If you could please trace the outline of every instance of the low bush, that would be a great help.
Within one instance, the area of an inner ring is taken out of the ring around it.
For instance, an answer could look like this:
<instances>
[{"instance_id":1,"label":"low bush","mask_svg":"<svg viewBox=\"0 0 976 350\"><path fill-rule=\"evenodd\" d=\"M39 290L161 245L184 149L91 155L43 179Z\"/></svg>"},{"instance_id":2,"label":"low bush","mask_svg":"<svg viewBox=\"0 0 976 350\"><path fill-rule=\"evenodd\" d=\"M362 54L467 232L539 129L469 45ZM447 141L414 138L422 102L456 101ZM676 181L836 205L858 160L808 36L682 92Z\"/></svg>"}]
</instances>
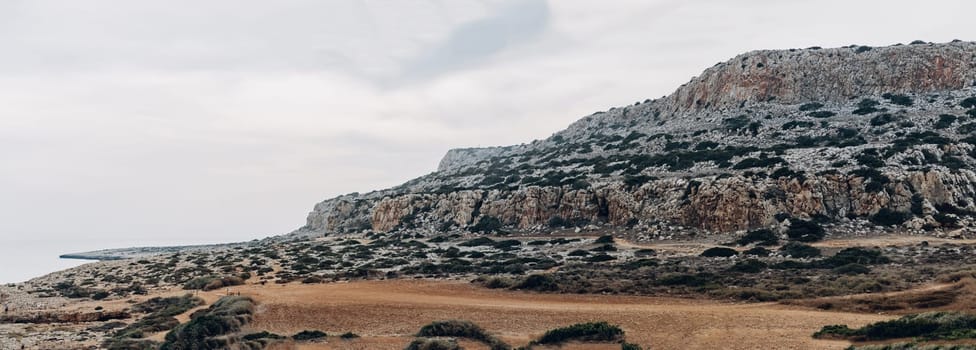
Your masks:
<instances>
[{"instance_id":1,"label":"low bush","mask_svg":"<svg viewBox=\"0 0 976 350\"><path fill-rule=\"evenodd\" d=\"M882 208L875 214L870 217L870 221L876 225L887 226L896 226L902 224L908 220L908 214L901 212L896 211L886 208Z\"/></svg>"},{"instance_id":2,"label":"low bush","mask_svg":"<svg viewBox=\"0 0 976 350\"><path fill-rule=\"evenodd\" d=\"M768 256L772 253L770 250L763 247L754 247L743 252L743 255L764 257Z\"/></svg>"},{"instance_id":3,"label":"low bush","mask_svg":"<svg viewBox=\"0 0 976 350\"><path fill-rule=\"evenodd\" d=\"M625 342L621 344L621 350L643 350L643 349L640 345Z\"/></svg>"},{"instance_id":4,"label":"low bush","mask_svg":"<svg viewBox=\"0 0 976 350\"><path fill-rule=\"evenodd\" d=\"M495 244L495 241L487 237L479 237L457 244L460 246L470 247L481 246L491 246Z\"/></svg>"},{"instance_id":5,"label":"low bush","mask_svg":"<svg viewBox=\"0 0 976 350\"><path fill-rule=\"evenodd\" d=\"M881 251L855 247L845 248L834 255L824 260L824 263L829 267L839 267L850 264L862 264L866 265L877 264L882 264L890 262L890 259L882 255Z\"/></svg>"},{"instance_id":6,"label":"low bush","mask_svg":"<svg viewBox=\"0 0 976 350\"><path fill-rule=\"evenodd\" d=\"M446 320L444 321L436 321L422 327L417 334L418 337L452 337L465 338L481 342L489 346L490 350L508 350L512 347L499 339L489 334L479 326L470 321L462 320Z\"/></svg>"},{"instance_id":7,"label":"low bush","mask_svg":"<svg viewBox=\"0 0 976 350\"><path fill-rule=\"evenodd\" d=\"M512 288L515 289L540 291L555 291L559 290L558 284L552 276L544 274L534 274L528 276Z\"/></svg>"},{"instance_id":8,"label":"low bush","mask_svg":"<svg viewBox=\"0 0 976 350\"><path fill-rule=\"evenodd\" d=\"M470 227L470 231L475 232L486 233L490 233L499 231L503 226L501 221L497 218L490 216L482 216L476 224Z\"/></svg>"},{"instance_id":9,"label":"low bush","mask_svg":"<svg viewBox=\"0 0 976 350\"><path fill-rule=\"evenodd\" d=\"M706 257L730 257L738 255L738 252L734 249L722 247L715 247L704 250L699 256Z\"/></svg>"},{"instance_id":10,"label":"low bush","mask_svg":"<svg viewBox=\"0 0 976 350\"><path fill-rule=\"evenodd\" d=\"M815 102L809 102L811 103L806 103L802 104L799 108L800 111L814 111L819 109L825 106L821 103Z\"/></svg>"},{"instance_id":11,"label":"low bush","mask_svg":"<svg viewBox=\"0 0 976 350\"><path fill-rule=\"evenodd\" d=\"M814 333L813 337L825 339L845 339L857 341L874 341L903 338L919 338L923 340L951 340L976 338L976 316L970 314L958 312L931 312L904 316L898 319L873 323L857 329L852 329L845 325L832 325L823 327L820 331Z\"/></svg>"},{"instance_id":12,"label":"low bush","mask_svg":"<svg viewBox=\"0 0 976 350\"><path fill-rule=\"evenodd\" d=\"M851 263L845 265L839 266L832 269L832 272L837 274L852 275L866 274L870 272L870 268L864 265L856 263Z\"/></svg>"},{"instance_id":13,"label":"low bush","mask_svg":"<svg viewBox=\"0 0 976 350\"><path fill-rule=\"evenodd\" d=\"M744 236L735 241L737 244L742 246L754 243L760 246L771 246L779 243L779 236L769 229L760 229L747 232Z\"/></svg>"},{"instance_id":14,"label":"low bush","mask_svg":"<svg viewBox=\"0 0 976 350\"><path fill-rule=\"evenodd\" d=\"M317 330L304 330L292 336L292 339L299 341L309 341L323 338L327 337L327 333Z\"/></svg>"},{"instance_id":15,"label":"low bush","mask_svg":"<svg viewBox=\"0 0 976 350\"><path fill-rule=\"evenodd\" d=\"M263 339L282 339L286 338L277 334L271 333L267 331L261 331L263 332L252 333L242 336L241 340L242 339L246 341L256 340Z\"/></svg>"},{"instance_id":16,"label":"low bush","mask_svg":"<svg viewBox=\"0 0 976 350\"><path fill-rule=\"evenodd\" d=\"M437 339L422 338L413 340L404 350L462 350L463 348L453 339Z\"/></svg>"},{"instance_id":17,"label":"low bush","mask_svg":"<svg viewBox=\"0 0 976 350\"><path fill-rule=\"evenodd\" d=\"M254 311L254 301L248 297L232 296L227 296L221 298L207 309L196 312L192 315L190 321L176 327L165 336L165 342L161 345L160 350L178 350L189 349L200 350L225 348L229 340L221 336L239 331L241 327L250 321Z\"/></svg>"},{"instance_id":18,"label":"low bush","mask_svg":"<svg viewBox=\"0 0 976 350\"><path fill-rule=\"evenodd\" d=\"M790 256L794 258L807 258L820 256L821 252L818 248L814 247L804 244L796 242L789 242L781 247L779 251L783 254Z\"/></svg>"},{"instance_id":19,"label":"low bush","mask_svg":"<svg viewBox=\"0 0 976 350\"><path fill-rule=\"evenodd\" d=\"M818 224L816 222L799 219L792 219L787 231L787 236L792 240L802 242L813 242L821 240L825 237L825 230Z\"/></svg>"},{"instance_id":20,"label":"low bush","mask_svg":"<svg viewBox=\"0 0 976 350\"><path fill-rule=\"evenodd\" d=\"M738 262L731 267L730 266L730 271L746 273L757 273L767 268L767 264L761 261L754 259L748 259L743 261Z\"/></svg>"},{"instance_id":21,"label":"low bush","mask_svg":"<svg viewBox=\"0 0 976 350\"><path fill-rule=\"evenodd\" d=\"M218 278L216 277L210 276L208 277L199 277L191 280L184 284L183 289L190 290L202 290L206 291L213 290L225 287L240 285L244 284L244 280L237 276L230 276Z\"/></svg>"},{"instance_id":22,"label":"low bush","mask_svg":"<svg viewBox=\"0 0 976 350\"><path fill-rule=\"evenodd\" d=\"M563 343L569 341L596 342L623 342L624 332L620 327L604 322L591 322L571 325L571 326L553 329L546 332L537 340L532 342L532 344L550 345Z\"/></svg>"},{"instance_id":23,"label":"low bush","mask_svg":"<svg viewBox=\"0 0 976 350\"><path fill-rule=\"evenodd\" d=\"M906 106L913 106L913 99L907 95L901 94L896 94L886 93L881 96L888 100L892 103L897 105Z\"/></svg>"}]
</instances>

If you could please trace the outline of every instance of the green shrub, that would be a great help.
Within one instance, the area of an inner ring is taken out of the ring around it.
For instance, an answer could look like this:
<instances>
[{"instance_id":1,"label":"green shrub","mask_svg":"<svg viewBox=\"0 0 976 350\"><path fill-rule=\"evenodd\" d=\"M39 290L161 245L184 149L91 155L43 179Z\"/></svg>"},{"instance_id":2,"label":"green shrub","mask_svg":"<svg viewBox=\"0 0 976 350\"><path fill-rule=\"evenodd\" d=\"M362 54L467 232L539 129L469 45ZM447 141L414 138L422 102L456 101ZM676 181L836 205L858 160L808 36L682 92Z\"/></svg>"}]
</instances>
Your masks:
<instances>
[{"instance_id":1,"label":"green shrub","mask_svg":"<svg viewBox=\"0 0 976 350\"><path fill-rule=\"evenodd\" d=\"M640 345L625 342L621 344L621 350L643 350L643 349Z\"/></svg>"},{"instance_id":2,"label":"green shrub","mask_svg":"<svg viewBox=\"0 0 976 350\"><path fill-rule=\"evenodd\" d=\"M594 241L594 243L599 244L613 244L614 242L614 237L611 235L605 235L598 238Z\"/></svg>"},{"instance_id":3,"label":"green shrub","mask_svg":"<svg viewBox=\"0 0 976 350\"><path fill-rule=\"evenodd\" d=\"M561 344L568 341L599 342L622 342L624 335L624 331L616 325L611 325L606 322L593 322L589 323L582 323L560 328L553 329L546 332L537 340L532 343L545 345L554 344Z\"/></svg>"},{"instance_id":4,"label":"green shrub","mask_svg":"<svg viewBox=\"0 0 976 350\"><path fill-rule=\"evenodd\" d=\"M895 121L897 119L890 114L886 113L871 118L869 122L871 126L881 126Z\"/></svg>"},{"instance_id":5,"label":"green shrub","mask_svg":"<svg viewBox=\"0 0 976 350\"><path fill-rule=\"evenodd\" d=\"M588 262L603 262L607 261L616 260L616 258L610 255L606 254L598 254L585 258L584 260Z\"/></svg>"},{"instance_id":6,"label":"green shrub","mask_svg":"<svg viewBox=\"0 0 976 350\"><path fill-rule=\"evenodd\" d=\"M559 290L558 284L552 276L544 274L534 274L528 276L515 286L514 289L541 291L555 291Z\"/></svg>"},{"instance_id":7,"label":"green shrub","mask_svg":"<svg viewBox=\"0 0 976 350\"><path fill-rule=\"evenodd\" d=\"M563 227L567 227L570 226L567 220L560 216L552 216L548 221L548 227L553 228Z\"/></svg>"},{"instance_id":8,"label":"green shrub","mask_svg":"<svg viewBox=\"0 0 976 350\"><path fill-rule=\"evenodd\" d=\"M735 272L750 273L757 273L767 268L767 264L761 261L754 259L749 259L738 262L731 267L730 270Z\"/></svg>"},{"instance_id":9,"label":"green shrub","mask_svg":"<svg viewBox=\"0 0 976 350\"><path fill-rule=\"evenodd\" d=\"M512 347L499 339L489 334L479 326L470 321L462 320L447 320L443 321L436 321L422 327L417 334L418 337L454 337L471 339L488 345L491 350L508 350Z\"/></svg>"},{"instance_id":10,"label":"green shrub","mask_svg":"<svg viewBox=\"0 0 976 350\"><path fill-rule=\"evenodd\" d=\"M863 99L858 103L857 108L851 113L858 115L864 115L872 113L879 111L876 107L880 104L876 101L869 99Z\"/></svg>"},{"instance_id":11,"label":"green shrub","mask_svg":"<svg viewBox=\"0 0 976 350\"><path fill-rule=\"evenodd\" d=\"M787 236L792 240L802 242L813 242L822 240L825 237L826 231L816 222L793 218L787 230Z\"/></svg>"},{"instance_id":12,"label":"green shrub","mask_svg":"<svg viewBox=\"0 0 976 350\"><path fill-rule=\"evenodd\" d=\"M796 242L789 242L781 247L779 251L784 255L788 255L794 258L805 258L816 257L821 255L821 251L817 248L804 244Z\"/></svg>"},{"instance_id":13,"label":"green shrub","mask_svg":"<svg viewBox=\"0 0 976 350\"><path fill-rule=\"evenodd\" d=\"M832 269L832 272L839 274L851 275L866 274L870 272L870 268L861 264L855 263L851 263L845 265L839 266Z\"/></svg>"},{"instance_id":14,"label":"green shrub","mask_svg":"<svg viewBox=\"0 0 976 350\"><path fill-rule=\"evenodd\" d=\"M912 98L906 95L902 94L894 94L886 93L881 96L888 100L892 103L897 105L906 106L912 106L913 102Z\"/></svg>"},{"instance_id":15,"label":"green shrub","mask_svg":"<svg viewBox=\"0 0 976 350\"><path fill-rule=\"evenodd\" d=\"M475 225L471 226L470 230L473 232L490 233L499 231L503 226L501 221L497 218L490 216L482 216L479 220Z\"/></svg>"},{"instance_id":16,"label":"green shrub","mask_svg":"<svg viewBox=\"0 0 976 350\"><path fill-rule=\"evenodd\" d=\"M838 267L851 264L863 264L867 265L874 264L880 264L889 263L890 259L882 255L881 251L861 248L859 247L852 247L848 248L845 248L834 255L824 260L825 264L830 267Z\"/></svg>"},{"instance_id":17,"label":"green shrub","mask_svg":"<svg viewBox=\"0 0 976 350\"><path fill-rule=\"evenodd\" d=\"M292 336L292 339L299 341L307 341L314 340L327 337L327 333L317 330L304 330Z\"/></svg>"},{"instance_id":18,"label":"green shrub","mask_svg":"<svg viewBox=\"0 0 976 350\"><path fill-rule=\"evenodd\" d=\"M355 339L360 337L359 335L352 332L348 332L341 334L339 337L342 339L346 340Z\"/></svg>"},{"instance_id":19,"label":"green shrub","mask_svg":"<svg viewBox=\"0 0 976 350\"><path fill-rule=\"evenodd\" d=\"M887 208L883 208L875 214L870 217L870 221L875 224L883 226L895 226L900 225L907 221L909 217L906 213L895 211Z\"/></svg>"},{"instance_id":20,"label":"green shrub","mask_svg":"<svg viewBox=\"0 0 976 350\"><path fill-rule=\"evenodd\" d=\"M404 350L463 350L454 339L437 339L422 338L413 340Z\"/></svg>"},{"instance_id":21,"label":"green shrub","mask_svg":"<svg viewBox=\"0 0 976 350\"><path fill-rule=\"evenodd\" d=\"M693 287L701 287L713 283L714 275L707 273L700 273L695 275L687 274L674 274L664 275L655 281L656 284L664 286L677 286L681 285Z\"/></svg>"},{"instance_id":22,"label":"green shrub","mask_svg":"<svg viewBox=\"0 0 976 350\"><path fill-rule=\"evenodd\" d=\"M976 316L959 312L931 312L904 316L898 319L873 323L857 329L852 329L844 325L836 325L826 326L812 336L816 338L837 339L845 339L857 341L876 341L892 339L917 337L923 340L951 340L976 338Z\"/></svg>"},{"instance_id":23,"label":"green shrub","mask_svg":"<svg viewBox=\"0 0 976 350\"><path fill-rule=\"evenodd\" d=\"M799 108L800 111L814 111L819 109L825 106L821 103L815 102L811 102L809 103L802 104Z\"/></svg>"},{"instance_id":24,"label":"green shrub","mask_svg":"<svg viewBox=\"0 0 976 350\"><path fill-rule=\"evenodd\" d=\"M770 255L771 251L763 247L754 247L743 252L743 255L752 256L756 256L765 257Z\"/></svg>"},{"instance_id":25,"label":"green shrub","mask_svg":"<svg viewBox=\"0 0 976 350\"><path fill-rule=\"evenodd\" d=\"M797 128L801 128L804 129L812 127L816 124L806 121L790 121L788 122L783 124L782 127L783 130L789 130Z\"/></svg>"},{"instance_id":26,"label":"green shrub","mask_svg":"<svg viewBox=\"0 0 976 350\"><path fill-rule=\"evenodd\" d=\"M962 100L959 105L964 108L976 108L976 97L969 97Z\"/></svg>"},{"instance_id":27,"label":"green shrub","mask_svg":"<svg viewBox=\"0 0 976 350\"><path fill-rule=\"evenodd\" d=\"M735 241L739 245L746 245L754 243L760 246L771 246L779 243L779 236L769 229L760 229L747 232L747 233L742 237Z\"/></svg>"},{"instance_id":28,"label":"green shrub","mask_svg":"<svg viewBox=\"0 0 976 350\"><path fill-rule=\"evenodd\" d=\"M248 334L243 336L242 339L246 341L265 339L285 339L283 336L265 331L260 332Z\"/></svg>"},{"instance_id":29,"label":"green shrub","mask_svg":"<svg viewBox=\"0 0 976 350\"><path fill-rule=\"evenodd\" d=\"M730 257L738 255L737 251L733 249L724 247L715 247L704 250L699 256L706 257Z\"/></svg>"},{"instance_id":30,"label":"green shrub","mask_svg":"<svg viewBox=\"0 0 976 350\"><path fill-rule=\"evenodd\" d=\"M816 118L827 118L832 117L836 115L836 113L831 111L824 111L820 110L822 111L816 111L808 113L809 116Z\"/></svg>"},{"instance_id":31,"label":"green shrub","mask_svg":"<svg viewBox=\"0 0 976 350\"><path fill-rule=\"evenodd\" d=\"M478 237L459 244L458 245L467 247L484 246L490 246L494 245L495 241L487 237Z\"/></svg>"},{"instance_id":32,"label":"green shrub","mask_svg":"<svg viewBox=\"0 0 976 350\"><path fill-rule=\"evenodd\" d=\"M949 127L956 122L957 118L955 115L945 114L941 114L938 121L934 124L934 128L939 129L944 129Z\"/></svg>"},{"instance_id":33,"label":"green shrub","mask_svg":"<svg viewBox=\"0 0 976 350\"><path fill-rule=\"evenodd\" d=\"M254 301L248 297L230 296L221 298L207 309L196 312L192 315L190 321L176 327L165 336L165 342L160 346L161 350L206 349L217 349L226 348L228 339L219 338L227 334L239 331L243 325L249 322L254 311Z\"/></svg>"},{"instance_id":34,"label":"green shrub","mask_svg":"<svg viewBox=\"0 0 976 350\"><path fill-rule=\"evenodd\" d=\"M207 276L205 277L198 277L191 280L184 284L183 289L190 290L203 290L207 291L229 286L241 285L245 282L238 276L231 276L219 278L212 276Z\"/></svg>"}]
</instances>

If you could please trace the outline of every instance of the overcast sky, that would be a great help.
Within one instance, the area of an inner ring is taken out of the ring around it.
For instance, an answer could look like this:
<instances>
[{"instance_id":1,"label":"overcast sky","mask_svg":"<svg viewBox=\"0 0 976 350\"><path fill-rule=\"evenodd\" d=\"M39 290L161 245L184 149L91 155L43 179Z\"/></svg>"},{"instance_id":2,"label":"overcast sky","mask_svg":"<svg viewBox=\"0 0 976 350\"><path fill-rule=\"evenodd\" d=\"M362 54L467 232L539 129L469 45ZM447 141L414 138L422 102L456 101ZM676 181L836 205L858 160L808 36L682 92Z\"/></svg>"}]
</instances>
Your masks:
<instances>
[{"instance_id":1,"label":"overcast sky","mask_svg":"<svg viewBox=\"0 0 976 350\"><path fill-rule=\"evenodd\" d=\"M339 194L389 187L434 170L439 159L449 148L523 143L544 137L593 112L665 95L707 67L752 49L907 43L916 39L939 42L976 39L972 18L976 5L973 1L796 1L773 0L735 1L466 1L462 0L394 1L263 1L0 0L0 235L8 242L22 239L143 237L154 242L192 243L243 240L288 232L300 226L314 203Z\"/></svg>"}]
</instances>

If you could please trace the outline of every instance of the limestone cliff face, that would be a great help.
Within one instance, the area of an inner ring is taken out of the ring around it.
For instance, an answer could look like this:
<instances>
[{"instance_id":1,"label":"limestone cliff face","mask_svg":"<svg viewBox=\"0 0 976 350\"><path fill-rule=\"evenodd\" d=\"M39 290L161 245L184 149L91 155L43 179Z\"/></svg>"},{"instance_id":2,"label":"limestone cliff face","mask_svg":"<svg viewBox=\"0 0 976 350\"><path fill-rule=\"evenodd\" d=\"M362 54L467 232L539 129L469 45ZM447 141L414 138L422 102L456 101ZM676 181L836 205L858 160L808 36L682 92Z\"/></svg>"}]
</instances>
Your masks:
<instances>
[{"instance_id":1,"label":"limestone cliff face","mask_svg":"<svg viewBox=\"0 0 976 350\"><path fill-rule=\"evenodd\" d=\"M876 192L866 191L863 178L838 175L829 175L804 179L785 179L758 181L742 177L656 180L633 189L618 183L590 189L575 189L559 187L530 187L512 191L486 190L470 190L441 194L409 194L378 199L369 207L338 199L336 207L318 206L310 216L309 229L326 232L361 229L363 221L368 218L371 229L386 232L400 227L436 231L445 225L459 227L470 225L480 214L498 218L508 227L524 230L546 227L553 217L625 227L640 222L664 222L711 231L733 231L775 224L775 215L784 213L794 217L806 218L824 216L835 219L869 216L884 208L907 212L911 210L913 196L920 195L931 205L954 204L976 198L976 175L971 170L954 174L943 172L907 172L886 186L885 190Z\"/></svg>"},{"instance_id":2,"label":"limestone cliff face","mask_svg":"<svg viewBox=\"0 0 976 350\"><path fill-rule=\"evenodd\" d=\"M702 110L738 106L744 103L774 101L790 104L809 101L840 102L853 97L879 95L883 93L920 93L959 89L976 84L976 46L969 41L944 44L918 44L873 48L857 46L843 48L794 50L766 50L750 52L705 70L701 76L694 78L665 100L670 111Z\"/></svg>"},{"instance_id":3,"label":"limestone cliff face","mask_svg":"<svg viewBox=\"0 0 976 350\"><path fill-rule=\"evenodd\" d=\"M549 139L518 146L450 150L436 172L391 189L339 197L319 203L309 215L304 231L318 233L406 230L439 231L469 228L484 217L496 218L508 228L529 231L545 228L553 222L580 225L588 223L645 229L653 225L676 225L710 231L732 231L777 224L777 217L870 218L883 209L905 215L909 227L938 227L974 223L976 212L976 86L976 42L956 42L944 44L919 44L874 48L858 47L750 52L714 66L667 97L585 117Z\"/></svg>"}]
</instances>

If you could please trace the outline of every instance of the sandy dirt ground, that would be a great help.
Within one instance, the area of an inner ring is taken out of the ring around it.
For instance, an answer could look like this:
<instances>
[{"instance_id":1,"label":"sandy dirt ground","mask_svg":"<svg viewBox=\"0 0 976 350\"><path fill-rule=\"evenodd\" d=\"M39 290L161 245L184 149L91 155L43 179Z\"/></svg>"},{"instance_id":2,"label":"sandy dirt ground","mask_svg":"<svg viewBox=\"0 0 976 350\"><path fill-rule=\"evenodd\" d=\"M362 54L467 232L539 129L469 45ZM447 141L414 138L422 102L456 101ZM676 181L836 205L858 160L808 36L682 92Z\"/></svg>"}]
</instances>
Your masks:
<instances>
[{"instance_id":1,"label":"sandy dirt ground","mask_svg":"<svg viewBox=\"0 0 976 350\"><path fill-rule=\"evenodd\" d=\"M237 287L234 291L253 297L260 303L255 321L248 327L254 331L265 330L288 336L303 330L319 329L333 335L349 331L362 335L360 339L344 341L332 336L327 342L282 346L281 349L402 349L420 327L434 320L465 319L472 321L514 345L522 345L550 328L588 321L606 321L620 325L627 333L627 340L652 349L841 349L847 346L846 342L815 340L809 336L826 324L845 324L856 326L892 318L891 316L818 311L769 303L750 304L653 297L545 294L483 289L464 282L450 281L391 280L308 285L300 284ZM571 344L563 349L619 349L619 345ZM209 300L225 291L206 296ZM483 348L469 343L468 349Z\"/></svg>"},{"instance_id":2,"label":"sandy dirt ground","mask_svg":"<svg viewBox=\"0 0 976 350\"><path fill-rule=\"evenodd\" d=\"M962 239L940 238L927 236L895 234L864 238L834 239L817 242L811 244L812 246L824 248L869 247L884 247L914 245L926 242L934 246L946 244L972 244L976 243L976 239Z\"/></svg>"}]
</instances>

